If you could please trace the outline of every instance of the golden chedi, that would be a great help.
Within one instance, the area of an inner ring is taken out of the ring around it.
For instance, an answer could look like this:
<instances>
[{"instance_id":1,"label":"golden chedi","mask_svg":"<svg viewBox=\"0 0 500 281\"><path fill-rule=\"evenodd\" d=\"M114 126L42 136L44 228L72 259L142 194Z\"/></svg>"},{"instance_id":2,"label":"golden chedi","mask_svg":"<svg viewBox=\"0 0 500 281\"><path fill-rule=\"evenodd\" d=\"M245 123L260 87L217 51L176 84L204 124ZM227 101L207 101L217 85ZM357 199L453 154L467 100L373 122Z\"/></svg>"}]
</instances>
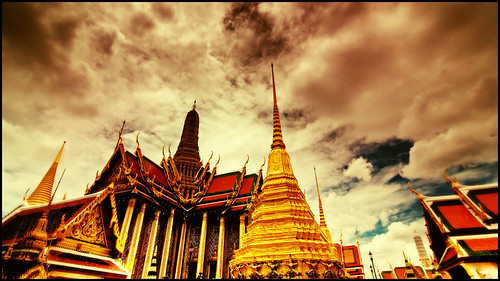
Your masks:
<instances>
[{"instance_id":1,"label":"golden chedi","mask_svg":"<svg viewBox=\"0 0 500 281\"><path fill-rule=\"evenodd\" d=\"M241 246L234 254L234 258L229 263L231 277L236 278L343 278L345 272L328 232L324 233L316 221L294 175L289 157L283 139L277 102L273 68L272 71L274 105L273 112L273 140L269 156L266 177L260 190L255 191L250 208L251 223L247 226L247 231L242 237Z\"/></svg>"}]
</instances>

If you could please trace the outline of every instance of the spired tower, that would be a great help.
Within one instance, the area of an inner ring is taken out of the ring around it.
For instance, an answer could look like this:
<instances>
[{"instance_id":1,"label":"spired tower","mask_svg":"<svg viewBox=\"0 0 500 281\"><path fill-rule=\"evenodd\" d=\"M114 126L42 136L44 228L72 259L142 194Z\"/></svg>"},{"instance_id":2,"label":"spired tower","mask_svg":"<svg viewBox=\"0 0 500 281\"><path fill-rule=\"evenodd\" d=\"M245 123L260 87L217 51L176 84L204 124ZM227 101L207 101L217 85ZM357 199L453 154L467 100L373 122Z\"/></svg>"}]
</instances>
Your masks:
<instances>
[{"instance_id":1,"label":"spired tower","mask_svg":"<svg viewBox=\"0 0 500 281\"><path fill-rule=\"evenodd\" d=\"M345 270L339 260L337 252L316 221L294 175L289 157L283 139L277 102L273 68L271 63L272 72L274 105L273 112L273 140L269 156L266 177L261 188L254 193L250 209L252 222L248 226L247 231L241 238L242 247L234 252L234 258L229 262L231 277L256 278L278 278L283 277L316 278L320 277L329 278L341 278L345 276Z\"/></svg>"},{"instance_id":2,"label":"spired tower","mask_svg":"<svg viewBox=\"0 0 500 281\"><path fill-rule=\"evenodd\" d=\"M178 147L173 159L176 165L178 171L182 174L180 190L181 193L185 199L191 199L196 191L196 188L194 183L196 174L202 165L199 153L198 139L199 121L199 116L195 109L196 100L192 110L188 112L185 120L181 139Z\"/></svg>"},{"instance_id":3,"label":"spired tower","mask_svg":"<svg viewBox=\"0 0 500 281\"><path fill-rule=\"evenodd\" d=\"M414 232L414 239L419 255L422 266L423 264L424 269L431 269L432 267L432 263L428 256L426 251L422 240L420 236L417 233L415 229Z\"/></svg>"}]
</instances>

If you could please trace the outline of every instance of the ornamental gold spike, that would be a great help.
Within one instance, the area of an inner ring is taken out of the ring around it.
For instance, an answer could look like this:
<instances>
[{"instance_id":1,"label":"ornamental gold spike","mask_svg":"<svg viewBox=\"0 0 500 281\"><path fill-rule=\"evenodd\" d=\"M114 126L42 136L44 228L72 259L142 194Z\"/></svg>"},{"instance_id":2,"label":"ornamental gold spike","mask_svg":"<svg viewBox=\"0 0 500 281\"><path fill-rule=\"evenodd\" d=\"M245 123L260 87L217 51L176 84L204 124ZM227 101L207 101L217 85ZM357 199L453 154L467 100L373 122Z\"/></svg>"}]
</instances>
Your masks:
<instances>
[{"instance_id":1,"label":"ornamental gold spike","mask_svg":"<svg viewBox=\"0 0 500 281\"><path fill-rule=\"evenodd\" d=\"M51 199L52 190L58 164L66 141L65 140L62 146L53 163L35 190L30 196L27 200L29 205L36 205L49 203Z\"/></svg>"},{"instance_id":2,"label":"ornamental gold spike","mask_svg":"<svg viewBox=\"0 0 500 281\"><path fill-rule=\"evenodd\" d=\"M319 206L320 218L320 227L322 227L322 228L327 226L326 223L323 210L320 194L318 182L316 172L315 166L314 168L315 176L317 189L318 197Z\"/></svg>"},{"instance_id":3,"label":"ornamental gold spike","mask_svg":"<svg viewBox=\"0 0 500 281\"><path fill-rule=\"evenodd\" d=\"M273 65L271 62L272 73L273 89L273 98L274 102L273 115L273 142L271 146L272 149L277 148L285 149L286 147L283 140L282 132L279 113L277 102L276 91L274 74Z\"/></svg>"}]
</instances>

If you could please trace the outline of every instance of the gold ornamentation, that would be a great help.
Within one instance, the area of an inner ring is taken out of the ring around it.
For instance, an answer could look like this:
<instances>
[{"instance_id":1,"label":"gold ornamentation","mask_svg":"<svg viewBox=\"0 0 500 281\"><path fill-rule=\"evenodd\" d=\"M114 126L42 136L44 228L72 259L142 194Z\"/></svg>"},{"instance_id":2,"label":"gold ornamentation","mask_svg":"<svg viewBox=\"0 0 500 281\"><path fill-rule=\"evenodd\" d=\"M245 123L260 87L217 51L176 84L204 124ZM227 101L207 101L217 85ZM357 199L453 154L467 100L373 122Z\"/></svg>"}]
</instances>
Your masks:
<instances>
[{"instance_id":1,"label":"gold ornamentation","mask_svg":"<svg viewBox=\"0 0 500 281\"><path fill-rule=\"evenodd\" d=\"M105 244L104 237L104 230L102 224L102 219L100 211L99 204L94 204L90 210L85 211L79 216L79 220L75 223L73 223L72 229L70 233L71 237L85 241L89 242L103 245Z\"/></svg>"}]
</instances>

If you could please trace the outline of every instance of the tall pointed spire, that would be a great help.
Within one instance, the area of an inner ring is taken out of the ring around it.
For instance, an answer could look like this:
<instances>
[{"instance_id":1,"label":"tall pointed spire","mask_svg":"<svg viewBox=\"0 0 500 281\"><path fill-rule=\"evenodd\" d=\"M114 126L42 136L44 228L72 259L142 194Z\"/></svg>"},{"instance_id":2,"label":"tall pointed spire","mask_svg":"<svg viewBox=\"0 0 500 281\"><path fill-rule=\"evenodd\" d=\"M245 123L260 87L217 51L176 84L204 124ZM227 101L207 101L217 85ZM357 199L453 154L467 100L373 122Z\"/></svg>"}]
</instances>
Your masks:
<instances>
[{"instance_id":1,"label":"tall pointed spire","mask_svg":"<svg viewBox=\"0 0 500 281\"><path fill-rule=\"evenodd\" d=\"M178 170L182 175L180 191L182 195L185 199L191 199L196 190L196 186L194 185L195 175L202 165L199 153L198 139L199 123L199 116L195 108L195 104L194 102L193 109L189 111L186 117L180 142L176 152L173 158Z\"/></svg>"},{"instance_id":2,"label":"tall pointed spire","mask_svg":"<svg viewBox=\"0 0 500 281\"><path fill-rule=\"evenodd\" d=\"M51 201L52 190L57 169L59 161L61 157L64 146L66 142L65 140L62 146L53 163L35 190L26 201L31 205L47 204Z\"/></svg>"},{"instance_id":3,"label":"tall pointed spire","mask_svg":"<svg viewBox=\"0 0 500 281\"><path fill-rule=\"evenodd\" d=\"M285 149L286 147L283 140L282 132L279 113L277 102L276 91L274 74L273 65L271 62L272 75L273 89L273 98L274 102L273 115L273 142L271 146L272 149L278 148Z\"/></svg>"},{"instance_id":4,"label":"tall pointed spire","mask_svg":"<svg viewBox=\"0 0 500 281\"><path fill-rule=\"evenodd\" d=\"M327 226L323 210L320 194L318 182L316 172L315 166L314 168L315 176L317 189L318 197L319 208L320 222L320 227L322 231L323 231L327 238L330 243L333 243L331 236L331 235Z\"/></svg>"},{"instance_id":5,"label":"tall pointed spire","mask_svg":"<svg viewBox=\"0 0 500 281\"><path fill-rule=\"evenodd\" d=\"M316 171L315 167L314 166L315 177L317 189L318 197L319 206L320 220L320 227L325 227L327 226L326 223L323 210L320 194L319 188Z\"/></svg>"}]
</instances>

